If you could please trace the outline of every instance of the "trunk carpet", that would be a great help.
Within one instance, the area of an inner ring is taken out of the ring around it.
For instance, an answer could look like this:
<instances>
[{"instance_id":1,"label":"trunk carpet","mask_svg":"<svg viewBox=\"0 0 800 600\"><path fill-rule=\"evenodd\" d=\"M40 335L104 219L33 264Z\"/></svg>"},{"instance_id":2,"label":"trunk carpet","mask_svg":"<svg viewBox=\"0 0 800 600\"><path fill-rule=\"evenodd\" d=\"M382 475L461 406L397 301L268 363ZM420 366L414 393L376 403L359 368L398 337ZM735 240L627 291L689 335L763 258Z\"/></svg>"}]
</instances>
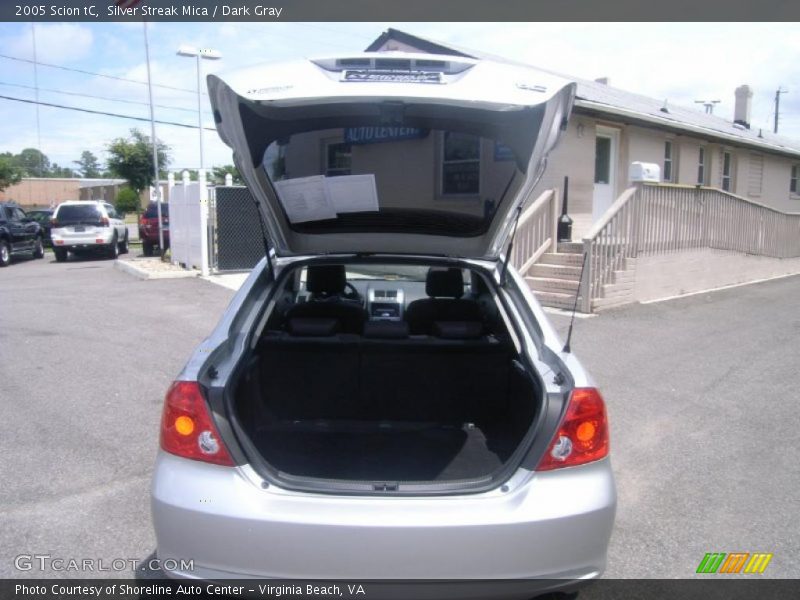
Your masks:
<instances>
[{"instance_id":1,"label":"trunk carpet","mask_svg":"<svg viewBox=\"0 0 800 600\"><path fill-rule=\"evenodd\" d=\"M431 425L426 426L398 423L391 424L332 422L315 423L305 422L275 423L261 430L252 438L262 455L274 467L290 475L334 479L390 481L439 481L469 479L488 475L500 467L502 462L496 454L488 449L485 436L479 428L466 426L462 428Z\"/></svg>"}]
</instances>

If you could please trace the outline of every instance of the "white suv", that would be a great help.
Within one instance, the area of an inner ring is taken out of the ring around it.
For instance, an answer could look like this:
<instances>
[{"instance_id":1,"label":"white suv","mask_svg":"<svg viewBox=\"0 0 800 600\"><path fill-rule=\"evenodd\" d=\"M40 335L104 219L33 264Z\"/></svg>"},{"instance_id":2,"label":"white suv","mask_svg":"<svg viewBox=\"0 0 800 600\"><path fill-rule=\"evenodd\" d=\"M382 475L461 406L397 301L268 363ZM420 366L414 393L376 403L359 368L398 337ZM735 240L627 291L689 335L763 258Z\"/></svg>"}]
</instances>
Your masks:
<instances>
[{"instance_id":1,"label":"white suv","mask_svg":"<svg viewBox=\"0 0 800 600\"><path fill-rule=\"evenodd\" d=\"M51 239L57 262L66 262L68 250L76 253L83 251L104 251L111 259L128 252L128 234L127 227L112 205L101 201L68 201L58 205L52 219Z\"/></svg>"}]
</instances>

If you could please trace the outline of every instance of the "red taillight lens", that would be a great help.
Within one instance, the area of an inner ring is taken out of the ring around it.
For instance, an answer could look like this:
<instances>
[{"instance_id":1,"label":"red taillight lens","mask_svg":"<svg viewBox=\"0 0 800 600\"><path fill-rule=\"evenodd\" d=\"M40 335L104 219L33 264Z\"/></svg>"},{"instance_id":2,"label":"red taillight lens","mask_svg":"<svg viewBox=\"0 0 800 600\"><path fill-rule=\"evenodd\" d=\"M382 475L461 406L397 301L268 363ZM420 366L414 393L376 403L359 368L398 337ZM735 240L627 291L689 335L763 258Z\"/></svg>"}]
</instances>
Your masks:
<instances>
[{"instance_id":1,"label":"red taillight lens","mask_svg":"<svg viewBox=\"0 0 800 600\"><path fill-rule=\"evenodd\" d=\"M51 222L51 226L52 228L56 228L60 226L59 225L57 219L51 217L50 222Z\"/></svg>"},{"instance_id":2,"label":"red taillight lens","mask_svg":"<svg viewBox=\"0 0 800 600\"><path fill-rule=\"evenodd\" d=\"M110 222L108 218L104 217L102 218L101 218L100 222L102 226L109 226Z\"/></svg>"},{"instance_id":3,"label":"red taillight lens","mask_svg":"<svg viewBox=\"0 0 800 600\"><path fill-rule=\"evenodd\" d=\"M206 402L197 383L192 381L176 381L169 388L165 400L161 423L160 444L163 450L182 457L227 466L235 466L213 422Z\"/></svg>"},{"instance_id":4,"label":"red taillight lens","mask_svg":"<svg viewBox=\"0 0 800 600\"><path fill-rule=\"evenodd\" d=\"M596 388L575 388L571 395L565 416L545 455L535 470L542 471L579 465L602 459L608 455L609 449L608 423L604 400Z\"/></svg>"}]
</instances>

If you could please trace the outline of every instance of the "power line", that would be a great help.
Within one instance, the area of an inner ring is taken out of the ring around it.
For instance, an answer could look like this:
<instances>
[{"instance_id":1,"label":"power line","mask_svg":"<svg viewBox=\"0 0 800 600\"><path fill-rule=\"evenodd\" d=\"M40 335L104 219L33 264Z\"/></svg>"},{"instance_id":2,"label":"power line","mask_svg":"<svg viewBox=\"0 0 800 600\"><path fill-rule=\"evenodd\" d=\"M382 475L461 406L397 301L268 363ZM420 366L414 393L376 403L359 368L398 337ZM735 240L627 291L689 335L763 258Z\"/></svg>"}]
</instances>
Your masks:
<instances>
[{"instance_id":1,"label":"power line","mask_svg":"<svg viewBox=\"0 0 800 600\"><path fill-rule=\"evenodd\" d=\"M22 62L39 66L73 72L115 80L143 85L147 85L147 82L143 81L84 70L75 68L56 65L4 54L0 54L0 58ZM153 86L172 90L197 94L196 90L192 90L161 84L153 84Z\"/></svg>"},{"instance_id":2,"label":"power line","mask_svg":"<svg viewBox=\"0 0 800 600\"><path fill-rule=\"evenodd\" d=\"M149 106L149 103L145 102L118 98L99 96L95 95L56 89L38 87L38 91L48 92L79 97L83 97L100 100L116 102L139 105ZM189 112L198 112L194 109L167 105L154 104L154 107ZM0 85L20 88L25 89L37 89L32 86L21 84L0 81Z\"/></svg>"},{"instance_id":3,"label":"power line","mask_svg":"<svg viewBox=\"0 0 800 600\"><path fill-rule=\"evenodd\" d=\"M14 97L4 95L0 95L0 99L9 100L19 102L75 111L87 113L141 121L150 122L149 118L140 117L134 116L95 110L84 108L57 104ZM169 121L156 120L157 123L187 128L199 129L197 125L193 125ZM204 129L211 131L216 131L215 128L204 127Z\"/></svg>"}]
</instances>

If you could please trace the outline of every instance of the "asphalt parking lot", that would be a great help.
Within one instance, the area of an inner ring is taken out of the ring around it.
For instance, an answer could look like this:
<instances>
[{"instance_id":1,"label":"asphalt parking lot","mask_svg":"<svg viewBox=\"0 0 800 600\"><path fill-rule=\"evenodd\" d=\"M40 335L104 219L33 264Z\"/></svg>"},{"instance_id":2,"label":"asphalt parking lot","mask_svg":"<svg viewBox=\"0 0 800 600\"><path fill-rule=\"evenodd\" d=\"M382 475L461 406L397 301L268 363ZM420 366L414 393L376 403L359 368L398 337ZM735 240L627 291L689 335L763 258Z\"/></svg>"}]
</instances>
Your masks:
<instances>
[{"instance_id":1,"label":"asphalt parking lot","mask_svg":"<svg viewBox=\"0 0 800 600\"><path fill-rule=\"evenodd\" d=\"M608 402L612 428L612 453L619 491L619 509L609 554L607 577L689 578L706 552L774 552L764 577L800 577L800 498L800 423L797 400L800 387L800 276L653 304L635 306L576 321L572 347L597 380ZM42 572L15 570L14 559L18 554L49 554L53 557L146 559L154 553L155 541L150 522L148 492L163 394L192 349L212 328L234 292L200 279L141 281L113 268L112 261L91 259L57 264L49 253L43 261L19 261L0 271L0 394L4 411L0 424L0 504L0 577L36 577ZM553 321L564 332L568 319L554 314Z\"/></svg>"}]
</instances>

